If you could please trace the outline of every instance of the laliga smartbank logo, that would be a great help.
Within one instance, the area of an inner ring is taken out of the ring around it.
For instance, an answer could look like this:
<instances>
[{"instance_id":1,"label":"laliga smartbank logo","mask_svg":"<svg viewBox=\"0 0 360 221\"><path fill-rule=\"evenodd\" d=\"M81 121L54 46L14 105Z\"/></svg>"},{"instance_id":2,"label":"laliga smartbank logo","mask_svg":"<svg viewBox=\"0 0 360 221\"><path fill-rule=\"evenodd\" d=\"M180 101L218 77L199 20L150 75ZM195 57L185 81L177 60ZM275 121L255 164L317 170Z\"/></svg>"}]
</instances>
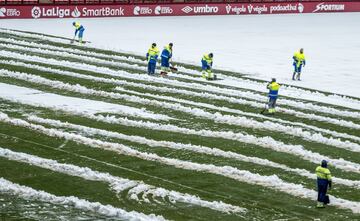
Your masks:
<instances>
[{"instance_id":1,"label":"laliga smartbank logo","mask_svg":"<svg viewBox=\"0 0 360 221\"><path fill-rule=\"evenodd\" d=\"M86 7L80 7L80 11L78 7L76 7L72 10L69 8L51 7L47 8L35 6L34 8L33 6L31 13L33 18L38 19L36 18L51 17L56 17L61 18L68 17L72 17L76 18L81 17L105 17L124 16L124 8L121 7L117 8L108 7L92 8L90 9Z\"/></svg>"}]
</instances>

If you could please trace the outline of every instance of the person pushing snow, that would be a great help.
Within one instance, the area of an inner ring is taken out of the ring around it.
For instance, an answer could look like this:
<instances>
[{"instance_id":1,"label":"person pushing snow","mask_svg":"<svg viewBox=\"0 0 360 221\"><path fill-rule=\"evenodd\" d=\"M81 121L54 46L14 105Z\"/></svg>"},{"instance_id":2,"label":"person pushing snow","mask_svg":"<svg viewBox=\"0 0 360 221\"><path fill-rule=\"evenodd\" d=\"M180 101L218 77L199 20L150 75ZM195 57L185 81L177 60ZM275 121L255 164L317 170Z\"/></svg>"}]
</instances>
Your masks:
<instances>
[{"instance_id":1,"label":"person pushing snow","mask_svg":"<svg viewBox=\"0 0 360 221\"><path fill-rule=\"evenodd\" d=\"M208 80L214 80L214 76L212 72L213 58L213 53L208 53L210 54L204 54L201 61L202 65L202 77Z\"/></svg>"},{"instance_id":2,"label":"person pushing snow","mask_svg":"<svg viewBox=\"0 0 360 221\"><path fill-rule=\"evenodd\" d=\"M75 28L75 34L73 39L72 42L73 43L78 33L78 35L79 43L83 43L83 39L82 41L84 30L86 29L78 22L73 22L72 24Z\"/></svg>"},{"instance_id":3,"label":"person pushing snow","mask_svg":"<svg viewBox=\"0 0 360 221\"><path fill-rule=\"evenodd\" d=\"M148 63L148 74L150 75L154 75L155 73L156 65L159 54L159 50L156 46L156 43L153 43L149 49L146 55L146 59Z\"/></svg>"},{"instance_id":4,"label":"person pushing snow","mask_svg":"<svg viewBox=\"0 0 360 221\"><path fill-rule=\"evenodd\" d=\"M170 70L170 61L172 57L173 43L169 43L169 44L165 46L161 54L161 71L160 75L162 76L166 76Z\"/></svg>"},{"instance_id":5,"label":"person pushing snow","mask_svg":"<svg viewBox=\"0 0 360 221\"><path fill-rule=\"evenodd\" d=\"M275 78L272 78L271 82L267 84L267 89L269 89L269 93L268 94L269 100L267 105L268 113L272 114L276 113L275 112L276 101L278 96L278 91L280 87L281 86L277 83ZM263 113L265 110L261 112Z\"/></svg>"},{"instance_id":6,"label":"person pushing snow","mask_svg":"<svg viewBox=\"0 0 360 221\"><path fill-rule=\"evenodd\" d=\"M330 170L326 167L328 167L328 164L326 160L322 160L321 165L322 166L318 166L315 171L317 178L317 188L318 192L317 203L317 208L324 208L326 204L330 203L327 193L327 188L331 189L332 183L332 178Z\"/></svg>"},{"instance_id":7,"label":"person pushing snow","mask_svg":"<svg viewBox=\"0 0 360 221\"><path fill-rule=\"evenodd\" d=\"M302 47L297 53L296 51L293 57L293 62L294 70L292 78L292 80L300 80L301 71L302 67L305 67L305 59L304 50ZM295 78L296 76L296 79Z\"/></svg>"}]
</instances>

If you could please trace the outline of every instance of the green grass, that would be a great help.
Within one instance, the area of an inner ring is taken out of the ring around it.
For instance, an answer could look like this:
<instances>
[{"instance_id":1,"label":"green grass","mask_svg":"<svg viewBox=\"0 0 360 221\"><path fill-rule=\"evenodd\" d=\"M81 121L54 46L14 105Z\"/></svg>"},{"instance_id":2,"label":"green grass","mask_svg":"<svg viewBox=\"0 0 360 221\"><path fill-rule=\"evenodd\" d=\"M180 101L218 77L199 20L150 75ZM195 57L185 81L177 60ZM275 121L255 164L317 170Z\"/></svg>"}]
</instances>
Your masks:
<instances>
[{"instance_id":1,"label":"green grass","mask_svg":"<svg viewBox=\"0 0 360 221\"><path fill-rule=\"evenodd\" d=\"M347 210L330 206L323 210L316 210L314 201L293 196L270 188L238 181L224 176L178 168L158 162L133 157L67 140L45 135L31 129L0 122L0 147L82 167L88 167L94 170L133 180L141 180L148 184L198 196L207 201L220 201L245 208L249 211L245 214L228 214L184 203L171 203L165 200L162 204L156 203L141 203L128 199L126 193L117 196L109 187L107 183L87 180L16 161L0 158L0 176L13 182L60 196L73 196L122 208L128 211L134 210L147 214L154 213L172 220L274 220L278 219L297 220L359 220L359 215ZM27 105L0 99L0 110L10 116L26 120L28 115L36 115L44 118L55 119L80 125L131 135L141 136L150 139L205 146L265 159L291 167L313 171L317 165L294 155L276 151L253 144L221 138L205 137L159 130L155 128L149 129L95 121L72 113ZM9 77L1 77L0 82L40 90L45 92L130 106L137 108L144 108L155 113L167 115L176 119L161 123L198 130L228 131L249 134L259 137L271 136L275 140L290 144L302 145L306 149L334 158L340 158L360 164L360 154L335 147L308 141L298 137L268 130L251 128L239 125L229 125L179 111L159 106L100 96L88 95ZM315 181L290 172L243 161L197 153L192 151L150 146L129 141L95 135L93 136L64 128L59 128L65 131L104 141L123 144L142 152L157 154L158 156L203 164L212 164L218 166L230 166L265 176L276 175L284 181L302 185L309 189L316 189ZM118 85L98 82L50 73L30 68L12 65L2 64L1 69L27 73L73 85L77 84L92 89L131 95L131 93L118 92L113 89ZM176 93L162 93L131 86L124 86L127 90L142 93L147 93L235 109L250 113L259 112L255 107ZM121 56L125 59L129 57L142 58L134 55L55 42L34 37L25 37L18 34L7 34L0 31L0 37L39 43L49 45L95 52L99 54ZM157 86L171 86L139 79L127 79L120 76L111 76L93 71L86 71L60 65L45 64L34 61L22 61L15 58L0 57L0 60L17 61L99 77L117 79ZM303 123L314 126L357 136L359 131L323 122L300 118L284 113L278 113L273 118ZM124 71L135 74L141 74L140 70L86 61L81 59L60 57L32 52L27 50L4 49L4 50L60 60L64 60L105 67L115 71ZM8 206L1 206L1 202L11 202L16 199L22 205L22 198L12 198L10 194L1 194L0 199L0 215L10 219L24 220L33 219L21 211ZM337 197L355 201L360 199L359 189L348 187L334 183L334 187L331 194ZM354 180L360 180L360 174L344 171L330 166L333 176ZM239 73L217 70L224 75L246 79L250 79ZM306 101L306 102L342 110L352 110L338 106ZM193 91L199 93L202 89L174 86L173 88ZM338 116L337 118L360 123L359 119ZM307 113L314 113L308 110L304 111L290 106L284 107ZM217 87L247 91L248 90L218 85ZM225 111L217 111L225 115L241 116ZM176 78L175 80L190 83L194 80ZM187 64L178 64L194 70L198 68ZM45 206L44 202L32 201L34 205ZM301 98L287 98L285 99L304 102ZM138 62L127 61L123 63L144 65ZM136 95L140 97L153 100L154 98L144 95ZM200 108L212 113L217 110L207 108ZM332 115L316 112L317 115L332 117ZM195 105L181 104L193 108L199 108ZM266 121L262 118L252 117L261 122ZM80 216L81 212L74 210L73 214ZM251 91L264 97L265 93ZM133 116L127 119L140 120ZM98 215L89 213L93 218ZM158 101L166 102L159 97Z\"/></svg>"}]
</instances>

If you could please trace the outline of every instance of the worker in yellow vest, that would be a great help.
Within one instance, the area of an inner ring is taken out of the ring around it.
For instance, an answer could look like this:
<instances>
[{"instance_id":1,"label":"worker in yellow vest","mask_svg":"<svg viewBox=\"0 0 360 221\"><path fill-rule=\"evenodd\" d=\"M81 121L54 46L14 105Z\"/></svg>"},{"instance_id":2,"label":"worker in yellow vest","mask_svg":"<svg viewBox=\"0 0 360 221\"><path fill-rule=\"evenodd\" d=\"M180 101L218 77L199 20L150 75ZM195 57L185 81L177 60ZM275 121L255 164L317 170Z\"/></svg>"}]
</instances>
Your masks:
<instances>
[{"instance_id":1,"label":"worker in yellow vest","mask_svg":"<svg viewBox=\"0 0 360 221\"><path fill-rule=\"evenodd\" d=\"M79 43L83 43L83 34L85 30L85 28L78 22L74 22L72 23L75 28L75 34L73 39L72 42L74 41L78 33L78 35Z\"/></svg>"},{"instance_id":2,"label":"worker in yellow vest","mask_svg":"<svg viewBox=\"0 0 360 221\"><path fill-rule=\"evenodd\" d=\"M280 88L280 85L277 83L275 78L272 78L272 81L267 85L267 89L269 89L268 98L269 96L269 101L267 106L268 112L268 113L273 114L275 113L276 100L277 100L279 88Z\"/></svg>"},{"instance_id":3,"label":"worker in yellow vest","mask_svg":"<svg viewBox=\"0 0 360 221\"><path fill-rule=\"evenodd\" d=\"M332 179L330 170L327 168L328 164L326 160L324 160L321 162L321 166L318 166L315 171L316 172L317 180L318 197L317 200L317 208L324 208L326 203L327 205L329 202L328 196L326 195L328 187L331 189L332 183Z\"/></svg>"},{"instance_id":4,"label":"worker in yellow vest","mask_svg":"<svg viewBox=\"0 0 360 221\"><path fill-rule=\"evenodd\" d=\"M201 61L202 65L202 77L208 80L214 80L214 76L212 72L213 58L213 53L208 53L210 54L204 54Z\"/></svg>"},{"instance_id":5,"label":"worker in yellow vest","mask_svg":"<svg viewBox=\"0 0 360 221\"><path fill-rule=\"evenodd\" d=\"M156 43L153 43L149 49L146 55L146 57L148 64L148 74L151 75L155 75L155 73L156 65L159 54L159 49L157 47Z\"/></svg>"},{"instance_id":6,"label":"worker in yellow vest","mask_svg":"<svg viewBox=\"0 0 360 221\"><path fill-rule=\"evenodd\" d=\"M302 67L305 67L306 62L305 59L304 49L302 47L297 53L296 51L293 57L293 62L294 70L292 78L292 80L296 80L296 79L300 81L300 78Z\"/></svg>"}]
</instances>

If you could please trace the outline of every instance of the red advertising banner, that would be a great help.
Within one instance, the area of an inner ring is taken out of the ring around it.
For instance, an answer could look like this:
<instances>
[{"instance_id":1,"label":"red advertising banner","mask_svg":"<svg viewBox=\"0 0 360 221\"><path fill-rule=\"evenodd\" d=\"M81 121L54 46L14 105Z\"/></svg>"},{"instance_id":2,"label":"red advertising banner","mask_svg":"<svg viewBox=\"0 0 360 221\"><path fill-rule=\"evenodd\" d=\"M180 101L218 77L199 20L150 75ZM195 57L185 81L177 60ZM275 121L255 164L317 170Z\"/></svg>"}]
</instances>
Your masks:
<instances>
[{"instance_id":1,"label":"red advertising banner","mask_svg":"<svg viewBox=\"0 0 360 221\"><path fill-rule=\"evenodd\" d=\"M272 3L218 4L179 4L157 5L49 5L43 6L39 5L33 6L0 6L0 19L29 18L33 19L48 18L68 18L91 17L125 17L148 16L183 16L206 15L231 15L254 14L266 14L303 13L345 12L360 12L360 2L313 2L291 3L281 2L283 3Z\"/></svg>"}]
</instances>

